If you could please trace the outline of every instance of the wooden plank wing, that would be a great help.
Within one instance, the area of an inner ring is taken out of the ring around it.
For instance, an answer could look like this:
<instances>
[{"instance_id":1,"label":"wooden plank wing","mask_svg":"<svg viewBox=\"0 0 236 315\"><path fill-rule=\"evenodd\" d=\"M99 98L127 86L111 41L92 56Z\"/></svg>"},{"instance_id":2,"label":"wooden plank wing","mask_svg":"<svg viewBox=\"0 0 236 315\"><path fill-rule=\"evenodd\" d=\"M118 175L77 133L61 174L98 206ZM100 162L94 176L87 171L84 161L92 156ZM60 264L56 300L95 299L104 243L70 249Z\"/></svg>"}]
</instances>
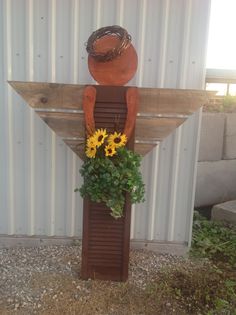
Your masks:
<instances>
[{"instance_id":1,"label":"wooden plank wing","mask_svg":"<svg viewBox=\"0 0 236 315\"><path fill-rule=\"evenodd\" d=\"M51 83L25 82L17 81L10 81L9 83L22 98L32 107L38 109L73 109L78 110L82 109L82 101L83 95L84 85L65 84Z\"/></svg>"},{"instance_id":2,"label":"wooden plank wing","mask_svg":"<svg viewBox=\"0 0 236 315\"><path fill-rule=\"evenodd\" d=\"M147 154L156 145L168 136L192 114L202 106L208 103L208 95L206 91L177 89L139 88L139 107L136 121L135 138L135 151L143 155ZM82 107L83 95L85 85L47 83L27 82L11 81L9 83L38 114L49 126L56 134L60 136L73 151L82 158L84 158L84 148L83 146L85 134L84 116ZM110 113L106 111L106 107L109 107L109 101L110 97L104 101L104 110L100 114L104 117ZM111 94L117 99L116 92L116 87L112 87L113 91ZM100 93L98 90L97 97L99 101Z\"/></svg>"}]
</instances>

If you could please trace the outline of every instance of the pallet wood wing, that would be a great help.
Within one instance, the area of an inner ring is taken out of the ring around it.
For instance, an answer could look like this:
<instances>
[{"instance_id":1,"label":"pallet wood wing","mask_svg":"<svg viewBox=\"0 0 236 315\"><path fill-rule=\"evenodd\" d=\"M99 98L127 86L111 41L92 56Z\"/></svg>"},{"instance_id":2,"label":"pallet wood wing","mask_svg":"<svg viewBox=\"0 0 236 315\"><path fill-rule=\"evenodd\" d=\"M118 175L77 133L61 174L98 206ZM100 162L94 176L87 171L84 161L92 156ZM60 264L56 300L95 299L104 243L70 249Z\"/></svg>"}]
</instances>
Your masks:
<instances>
[{"instance_id":1,"label":"pallet wood wing","mask_svg":"<svg viewBox=\"0 0 236 315\"><path fill-rule=\"evenodd\" d=\"M208 103L208 96L205 91L173 89L161 89L139 88L139 107L136 122L135 145L135 151L143 155L147 154L157 144L169 135L200 107ZM84 135L84 117L82 104L84 85L48 83L27 82L11 81L10 84L39 115L57 135L59 135L72 150L83 159L84 157L83 149ZM117 87L110 87L111 91L107 99L103 97L100 110L98 109L97 115L108 119L110 116L108 103L115 101L114 105L119 109L120 104L124 102L124 96L118 96ZM111 120L108 127L113 128L116 122ZM97 96L97 101L100 102L100 93L98 89ZM124 113L119 113L120 119L123 118ZM97 124L96 127L101 129L102 125Z\"/></svg>"}]
</instances>

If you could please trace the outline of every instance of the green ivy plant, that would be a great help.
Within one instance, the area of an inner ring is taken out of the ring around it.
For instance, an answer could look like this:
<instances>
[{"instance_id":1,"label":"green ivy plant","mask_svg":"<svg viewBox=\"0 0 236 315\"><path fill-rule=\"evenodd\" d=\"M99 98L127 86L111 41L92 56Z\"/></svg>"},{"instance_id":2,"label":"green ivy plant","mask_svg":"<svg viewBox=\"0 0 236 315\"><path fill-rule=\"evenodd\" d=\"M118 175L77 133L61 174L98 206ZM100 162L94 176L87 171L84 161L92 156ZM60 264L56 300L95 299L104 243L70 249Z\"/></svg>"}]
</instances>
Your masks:
<instances>
[{"instance_id":1,"label":"green ivy plant","mask_svg":"<svg viewBox=\"0 0 236 315\"><path fill-rule=\"evenodd\" d=\"M236 267L236 228L221 222L210 221L201 216L198 212L194 212L193 232L193 236L191 253L193 256L204 257L208 258L214 261L221 261L229 264L232 266Z\"/></svg>"},{"instance_id":2,"label":"green ivy plant","mask_svg":"<svg viewBox=\"0 0 236 315\"><path fill-rule=\"evenodd\" d=\"M144 201L144 195L145 191L141 173L139 169L141 162L141 156L127 149L124 145L125 141L124 141L121 147L114 147L113 144L117 142L117 144L120 137L123 141L122 135L116 133L108 137L104 131L98 130L97 132L98 138L90 137L87 141L87 151L86 149L87 158L79 171L84 179L84 182L80 189L78 189L82 197L87 197L94 202L101 202L105 203L107 207L111 209L111 214L114 218L118 218L122 216L125 203L125 196L128 192L132 204L142 202ZM103 131L104 141L100 140ZM108 144L106 144L106 136L108 140Z\"/></svg>"}]
</instances>

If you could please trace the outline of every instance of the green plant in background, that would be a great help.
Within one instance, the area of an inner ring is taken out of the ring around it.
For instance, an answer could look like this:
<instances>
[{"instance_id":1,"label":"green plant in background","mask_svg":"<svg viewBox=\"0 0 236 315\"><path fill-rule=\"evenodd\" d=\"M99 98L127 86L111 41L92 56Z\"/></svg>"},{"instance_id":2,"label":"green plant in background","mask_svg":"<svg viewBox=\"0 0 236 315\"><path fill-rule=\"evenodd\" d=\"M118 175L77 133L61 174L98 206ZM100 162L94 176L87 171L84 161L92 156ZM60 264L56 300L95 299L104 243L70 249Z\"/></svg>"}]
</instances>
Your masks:
<instances>
[{"instance_id":1,"label":"green plant in background","mask_svg":"<svg viewBox=\"0 0 236 315\"><path fill-rule=\"evenodd\" d=\"M193 230L193 235L191 252L190 252L193 256L204 257L208 258L214 261L219 261L224 262L236 267L236 228L232 226L219 222L209 221L203 217L196 211L194 215Z\"/></svg>"},{"instance_id":2,"label":"green plant in background","mask_svg":"<svg viewBox=\"0 0 236 315\"><path fill-rule=\"evenodd\" d=\"M220 110L220 111L225 112L235 112L236 106L236 96L232 95L227 95L225 96L224 96Z\"/></svg>"},{"instance_id":3,"label":"green plant in background","mask_svg":"<svg viewBox=\"0 0 236 315\"><path fill-rule=\"evenodd\" d=\"M125 202L125 193L129 193L132 204L144 201L144 186L141 173L139 169L141 162L141 156L125 148L125 145L127 140L125 135L116 132L113 134L107 135L106 130L100 129L95 132L92 136L87 139L86 153L87 157L80 171L81 174L84 179L84 183L79 190L82 197L89 197L92 202L104 202L107 207L111 209L111 214L114 218L118 218L122 216Z\"/></svg>"},{"instance_id":4,"label":"green plant in background","mask_svg":"<svg viewBox=\"0 0 236 315\"><path fill-rule=\"evenodd\" d=\"M224 97L223 101L223 105L225 108L229 108L230 109L234 106L236 106L236 96L230 95L228 95Z\"/></svg>"},{"instance_id":5,"label":"green plant in background","mask_svg":"<svg viewBox=\"0 0 236 315\"><path fill-rule=\"evenodd\" d=\"M196 262L193 266L184 263L173 267L164 267L157 272L155 281L150 282L145 291L149 294L149 303L155 299L160 306L160 312L151 314L174 314L174 312L166 313L166 303L171 304L175 310L178 309L177 314L185 314L224 315L222 314L236 315L234 312L236 305L236 281L233 279L229 279L227 273L220 270L209 262Z\"/></svg>"}]
</instances>

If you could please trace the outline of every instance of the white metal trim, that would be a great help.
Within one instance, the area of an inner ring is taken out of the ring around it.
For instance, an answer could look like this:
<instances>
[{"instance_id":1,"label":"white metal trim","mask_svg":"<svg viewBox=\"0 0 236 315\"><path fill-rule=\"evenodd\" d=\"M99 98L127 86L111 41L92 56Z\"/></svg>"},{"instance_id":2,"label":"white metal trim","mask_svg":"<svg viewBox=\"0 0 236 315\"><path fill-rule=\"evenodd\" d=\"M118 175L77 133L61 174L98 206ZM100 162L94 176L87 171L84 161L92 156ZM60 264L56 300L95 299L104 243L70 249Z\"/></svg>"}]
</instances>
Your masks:
<instances>
[{"instance_id":1,"label":"white metal trim","mask_svg":"<svg viewBox=\"0 0 236 315\"><path fill-rule=\"evenodd\" d=\"M51 190L50 211L50 235L55 235L55 203L56 181L56 135L53 131L51 134ZM51 0L50 9L50 25L51 31L50 29L51 35L50 49L51 57L51 76L50 78L52 82L56 82L56 0Z\"/></svg>"},{"instance_id":2,"label":"white metal trim","mask_svg":"<svg viewBox=\"0 0 236 315\"><path fill-rule=\"evenodd\" d=\"M14 184L14 170L13 147L13 122L12 93L12 89L8 84L6 93L7 97L7 109L8 143L8 156L9 166L8 170L9 182L9 201L8 199L9 205L9 210L8 219L9 217L8 226L8 232L10 235L15 233L15 206L14 197L15 193ZM4 3L5 14L4 19L4 25L5 29L4 38L5 53L6 65L7 80L12 80L12 40L11 42L12 34L12 29L11 25L12 21L11 18L12 2L8 0L5 0Z\"/></svg>"},{"instance_id":3,"label":"white metal trim","mask_svg":"<svg viewBox=\"0 0 236 315\"><path fill-rule=\"evenodd\" d=\"M30 172L29 177L30 185L29 208L29 235L35 235L35 152L34 148L35 128L34 120L35 118L34 109L29 109L30 113L30 159L29 157L30 163L30 168L29 166ZM34 7L33 0L28 0L27 7L28 22L27 25L27 36L28 58L28 69L27 74L29 81L33 81L34 77L34 47L33 42L34 44L33 37L34 25L33 21Z\"/></svg>"}]
</instances>

